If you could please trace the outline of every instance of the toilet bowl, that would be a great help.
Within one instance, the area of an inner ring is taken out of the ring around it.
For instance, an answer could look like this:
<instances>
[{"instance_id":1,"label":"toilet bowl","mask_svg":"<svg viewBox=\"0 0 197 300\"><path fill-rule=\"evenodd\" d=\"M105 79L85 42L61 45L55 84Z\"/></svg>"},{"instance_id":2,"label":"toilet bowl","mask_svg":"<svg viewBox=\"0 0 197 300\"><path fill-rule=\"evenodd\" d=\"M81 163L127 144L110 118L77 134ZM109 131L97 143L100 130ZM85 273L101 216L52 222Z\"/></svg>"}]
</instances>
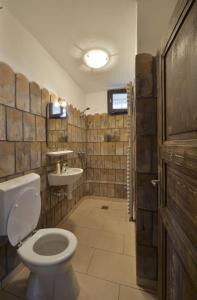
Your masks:
<instances>
[{"instance_id":1,"label":"toilet bowl","mask_svg":"<svg viewBox=\"0 0 197 300\"><path fill-rule=\"evenodd\" d=\"M28 284L27 295L28 299L32 300L39 299L47 299L56 300L69 299L69 300L77 298L79 291L79 287L72 268L71 261L77 247L77 238L70 232L64 229L52 228L47 229L40 229L32 236L25 241L18 249L18 254L22 261L31 271Z\"/></svg>"},{"instance_id":2,"label":"toilet bowl","mask_svg":"<svg viewBox=\"0 0 197 300\"><path fill-rule=\"evenodd\" d=\"M76 300L79 293L79 287L72 268L71 261L77 247L77 239L73 233L63 229L54 228L42 229L35 231L39 218L41 209L40 188L40 176L32 173L0 184L0 236L6 234L11 244L17 247L17 252L23 263L29 268L30 272L27 289L27 300Z\"/></svg>"}]
</instances>

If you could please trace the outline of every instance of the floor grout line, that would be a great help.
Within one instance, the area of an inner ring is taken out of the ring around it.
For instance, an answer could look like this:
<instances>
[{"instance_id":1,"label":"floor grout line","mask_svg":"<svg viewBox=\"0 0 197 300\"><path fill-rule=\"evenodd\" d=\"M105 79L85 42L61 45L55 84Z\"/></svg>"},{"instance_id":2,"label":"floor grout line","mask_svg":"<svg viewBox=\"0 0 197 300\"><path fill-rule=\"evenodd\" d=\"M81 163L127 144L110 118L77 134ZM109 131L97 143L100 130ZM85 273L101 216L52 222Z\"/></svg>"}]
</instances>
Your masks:
<instances>
[{"instance_id":1,"label":"floor grout line","mask_svg":"<svg viewBox=\"0 0 197 300\"><path fill-rule=\"evenodd\" d=\"M88 273L89 269L94 256L96 249L95 247L94 250L92 254L89 262L87 268L87 275Z\"/></svg>"},{"instance_id":2,"label":"floor grout line","mask_svg":"<svg viewBox=\"0 0 197 300\"><path fill-rule=\"evenodd\" d=\"M124 233L116 233L111 231L103 230L102 231L102 227L100 228L91 227L82 225L80 224L76 224L75 227L78 227L87 229L91 230L100 231L103 233L104 232L112 235L123 236L123 237L128 234ZM73 225L73 223L68 221L66 223L69 225ZM66 224L65 225L66 227Z\"/></svg>"},{"instance_id":3,"label":"floor grout line","mask_svg":"<svg viewBox=\"0 0 197 300\"><path fill-rule=\"evenodd\" d=\"M118 286L119 291L118 289L118 300L120 300L120 283Z\"/></svg>"},{"instance_id":4,"label":"floor grout line","mask_svg":"<svg viewBox=\"0 0 197 300\"><path fill-rule=\"evenodd\" d=\"M86 273L79 271L74 271L77 273L83 274L93 278L108 282L116 285L124 286L129 288L133 288L137 290L143 290L144 292L144 289L139 286L136 286L123 283L115 281L109 280L110 279L105 279L101 277L87 273Z\"/></svg>"},{"instance_id":5,"label":"floor grout line","mask_svg":"<svg viewBox=\"0 0 197 300\"><path fill-rule=\"evenodd\" d=\"M81 243L80 241L79 244L80 244L87 247L92 248L96 250L107 252L115 254L124 256L129 257L135 258L136 257L135 255L131 255L125 254L122 252L116 252L111 250L100 248L90 245Z\"/></svg>"}]
</instances>

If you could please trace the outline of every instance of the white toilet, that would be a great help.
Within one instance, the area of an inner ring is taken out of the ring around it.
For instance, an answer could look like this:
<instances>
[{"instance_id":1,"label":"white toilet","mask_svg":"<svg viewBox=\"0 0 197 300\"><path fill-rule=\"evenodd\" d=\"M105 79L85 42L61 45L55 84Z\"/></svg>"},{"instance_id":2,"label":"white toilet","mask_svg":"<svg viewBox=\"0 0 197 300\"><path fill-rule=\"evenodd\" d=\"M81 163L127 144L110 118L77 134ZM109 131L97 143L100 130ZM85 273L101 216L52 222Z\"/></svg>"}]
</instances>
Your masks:
<instances>
[{"instance_id":1,"label":"white toilet","mask_svg":"<svg viewBox=\"0 0 197 300\"><path fill-rule=\"evenodd\" d=\"M76 250L77 244L77 238L69 231L62 229L52 228L35 231L37 225L39 220L41 209L40 186L40 176L33 173L1 183L0 184L0 236L7 236L11 244L17 247L17 252L23 262L31 271L28 283L27 292L27 298L30 300L73 300L77 299L79 292L79 287L71 265L71 260Z\"/></svg>"}]
</instances>

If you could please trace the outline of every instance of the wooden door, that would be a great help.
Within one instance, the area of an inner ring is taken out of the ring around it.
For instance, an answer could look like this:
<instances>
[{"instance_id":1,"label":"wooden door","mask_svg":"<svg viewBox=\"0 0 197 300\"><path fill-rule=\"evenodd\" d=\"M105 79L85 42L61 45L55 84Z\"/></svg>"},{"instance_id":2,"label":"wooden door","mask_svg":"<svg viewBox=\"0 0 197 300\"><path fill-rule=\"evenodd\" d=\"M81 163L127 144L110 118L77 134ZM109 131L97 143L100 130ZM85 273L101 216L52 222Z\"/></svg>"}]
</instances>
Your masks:
<instances>
[{"instance_id":1,"label":"wooden door","mask_svg":"<svg viewBox=\"0 0 197 300\"><path fill-rule=\"evenodd\" d=\"M166 300L193 300L197 299L197 187L197 1L192 1L181 0L178 3L169 28L168 34L159 56L159 97L158 116L159 138L159 172L160 176L159 209L159 299Z\"/></svg>"}]
</instances>

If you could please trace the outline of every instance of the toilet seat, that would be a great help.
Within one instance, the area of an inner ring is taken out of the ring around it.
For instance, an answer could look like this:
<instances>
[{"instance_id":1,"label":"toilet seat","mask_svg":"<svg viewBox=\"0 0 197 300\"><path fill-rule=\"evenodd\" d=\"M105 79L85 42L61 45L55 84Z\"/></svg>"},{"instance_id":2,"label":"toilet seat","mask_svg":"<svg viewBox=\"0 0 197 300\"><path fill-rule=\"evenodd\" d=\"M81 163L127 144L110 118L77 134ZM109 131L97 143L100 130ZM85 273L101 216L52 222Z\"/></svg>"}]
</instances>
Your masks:
<instances>
[{"instance_id":1,"label":"toilet seat","mask_svg":"<svg viewBox=\"0 0 197 300\"><path fill-rule=\"evenodd\" d=\"M77 246L77 238L70 232L64 229L54 228L50 228L46 229L42 229L38 230L35 234L26 240L24 242L19 248L17 252L22 258L25 262L33 265L38 266L56 265L72 257L74 253ZM57 237L62 237L66 239L68 243L67 247L62 251L55 255L41 255L35 252L33 248L36 242L45 237L49 236L52 235L57 235Z\"/></svg>"}]
</instances>

